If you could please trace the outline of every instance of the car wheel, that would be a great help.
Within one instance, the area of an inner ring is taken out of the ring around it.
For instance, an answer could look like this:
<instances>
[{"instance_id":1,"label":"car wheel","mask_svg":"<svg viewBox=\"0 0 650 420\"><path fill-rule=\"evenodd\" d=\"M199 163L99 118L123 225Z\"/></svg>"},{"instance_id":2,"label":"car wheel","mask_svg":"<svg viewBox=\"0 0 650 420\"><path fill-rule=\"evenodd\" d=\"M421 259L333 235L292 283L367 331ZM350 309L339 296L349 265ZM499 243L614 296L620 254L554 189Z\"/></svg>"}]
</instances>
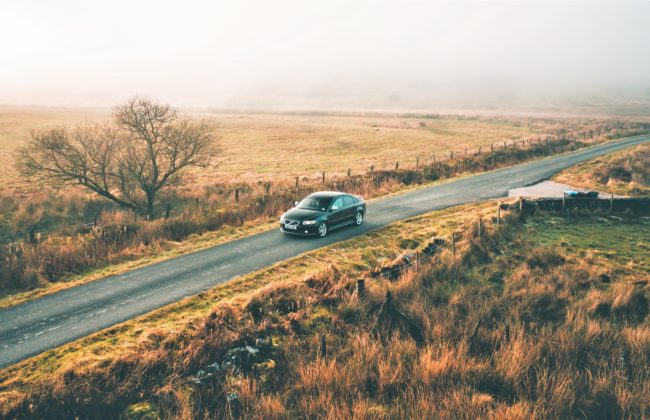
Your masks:
<instances>
[{"instance_id":1,"label":"car wheel","mask_svg":"<svg viewBox=\"0 0 650 420\"><path fill-rule=\"evenodd\" d=\"M355 225L359 226L363 223L363 219L364 217L363 212L359 211L358 211L355 216L355 220L354 218Z\"/></svg>"},{"instance_id":2,"label":"car wheel","mask_svg":"<svg viewBox=\"0 0 650 420\"><path fill-rule=\"evenodd\" d=\"M320 237L324 237L327 235L328 231L327 225L325 222L321 222L318 226L318 236Z\"/></svg>"}]
</instances>

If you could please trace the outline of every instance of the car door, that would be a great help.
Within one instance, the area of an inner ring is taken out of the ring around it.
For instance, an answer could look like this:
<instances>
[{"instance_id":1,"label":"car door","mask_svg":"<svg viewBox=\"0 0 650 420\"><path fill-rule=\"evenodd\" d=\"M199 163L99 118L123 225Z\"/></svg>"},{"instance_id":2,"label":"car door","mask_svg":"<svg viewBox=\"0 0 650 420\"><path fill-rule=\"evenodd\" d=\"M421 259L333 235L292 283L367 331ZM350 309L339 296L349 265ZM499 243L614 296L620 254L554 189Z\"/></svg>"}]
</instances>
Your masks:
<instances>
[{"instance_id":1,"label":"car door","mask_svg":"<svg viewBox=\"0 0 650 420\"><path fill-rule=\"evenodd\" d=\"M335 226L340 224L345 221L345 209L343 199L341 196L335 199L332 203L330 207L330 213L328 219L331 226Z\"/></svg>"},{"instance_id":2,"label":"car door","mask_svg":"<svg viewBox=\"0 0 650 420\"><path fill-rule=\"evenodd\" d=\"M346 221L350 221L353 220L356 213L356 200L352 197L348 195L344 196L343 197L344 208L345 213L344 217Z\"/></svg>"}]
</instances>

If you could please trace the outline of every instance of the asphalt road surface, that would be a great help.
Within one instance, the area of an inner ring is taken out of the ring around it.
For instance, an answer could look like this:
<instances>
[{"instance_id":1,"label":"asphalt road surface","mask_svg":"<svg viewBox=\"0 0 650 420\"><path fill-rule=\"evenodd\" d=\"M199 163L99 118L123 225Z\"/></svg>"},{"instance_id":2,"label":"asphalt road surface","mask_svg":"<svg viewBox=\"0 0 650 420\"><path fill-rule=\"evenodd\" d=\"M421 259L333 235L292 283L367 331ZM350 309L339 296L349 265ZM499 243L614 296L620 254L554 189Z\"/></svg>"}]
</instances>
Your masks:
<instances>
[{"instance_id":1,"label":"asphalt road surface","mask_svg":"<svg viewBox=\"0 0 650 420\"><path fill-rule=\"evenodd\" d=\"M650 134L607 143L573 152L469 177L374 201L368 205L367 216L363 225L334 231L324 239L296 238L285 236L277 229L246 237L207 249L75 287L0 311L0 368L12 364L26 358L198 293L214 286L297 255L380 228L393 222L435 210L457 205L505 196L508 190L538 182L561 170L586 160L650 140Z\"/></svg>"}]
</instances>

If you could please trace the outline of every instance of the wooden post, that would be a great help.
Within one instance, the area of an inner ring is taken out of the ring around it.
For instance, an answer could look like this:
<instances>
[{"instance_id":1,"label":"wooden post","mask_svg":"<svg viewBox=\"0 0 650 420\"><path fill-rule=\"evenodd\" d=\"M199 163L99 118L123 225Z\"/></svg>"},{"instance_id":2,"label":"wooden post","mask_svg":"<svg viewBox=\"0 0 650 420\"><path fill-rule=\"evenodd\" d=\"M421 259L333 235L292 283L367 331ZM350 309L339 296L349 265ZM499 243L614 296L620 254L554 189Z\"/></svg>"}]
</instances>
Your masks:
<instances>
[{"instance_id":1,"label":"wooden post","mask_svg":"<svg viewBox=\"0 0 650 420\"><path fill-rule=\"evenodd\" d=\"M386 297L385 304L387 306L391 306L392 304L392 293L391 291L387 291L386 293Z\"/></svg>"},{"instance_id":2,"label":"wooden post","mask_svg":"<svg viewBox=\"0 0 650 420\"><path fill-rule=\"evenodd\" d=\"M399 169L399 162L397 161L395 165L395 170Z\"/></svg>"},{"instance_id":3,"label":"wooden post","mask_svg":"<svg viewBox=\"0 0 650 420\"><path fill-rule=\"evenodd\" d=\"M295 181L295 187L297 188L299 185L299 178L300 177L296 176Z\"/></svg>"},{"instance_id":4,"label":"wooden post","mask_svg":"<svg viewBox=\"0 0 650 420\"><path fill-rule=\"evenodd\" d=\"M322 175L322 183L325 183L325 173L323 170Z\"/></svg>"},{"instance_id":5,"label":"wooden post","mask_svg":"<svg viewBox=\"0 0 650 420\"><path fill-rule=\"evenodd\" d=\"M525 200L524 198L520 196L519 199L519 211L523 214L525 210Z\"/></svg>"},{"instance_id":6,"label":"wooden post","mask_svg":"<svg viewBox=\"0 0 650 420\"><path fill-rule=\"evenodd\" d=\"M508 142L504 141L504 149L507 149L507 143Z\"/></svg>"},{"instance_id":7,"label":"wooden post","mask_svg":"<svg viewBox=\"0 0 650 420\"><path fill-rule=\"evenodd\" d=\"M614 194L613 196L613 193L610 197L609 213L612 213L613 209Z\"/></svg>"},{"instance_id":8,"label":"wooden post","mask_svg":"<svg viewBox=\"0 0 650 420\"><path fill-rule=\"evenodd\" d=\"M629 156L627 161L629 169L630 167L631 169L632 163L632 158L633 157Z\"/></svg>"},{"instance_id":9,"label":"wooden post","mask_svg":"<svg viewBox=\"0 0 650 420\"><path fill-rule=\"evenodd\" d=\"M416 251L415 258L415 268L416 272L419 271L419 265L420 255L419 251Z\"/></svg>"},{"instance_id":10,"label":"wooden post","mask_svg":"<svg viewBox=\"0 0 650 420\"><path fill-rule=\"evenodd\" d=\"M365 295L365 280L362 278L358 279L357 280L357 295L360 297L364 297Z\"/></svg>"},{"instance_id":11,"label":"wooden post","mask_svg":"<svg viewBox=\"0 0 650 420\"><path fill-rule=\"evenodd\" d=\"M482 219L483 218L479 217L478 222L478 236L480 240L482 236Z\"/></svg>"},{"instance_id":12,"label":"wooden post","mask_svg":"<svg viewBox=\"0 0 650 420\"><path fill-rule=\"evenodd\" d=\"M467 148L465 148L464 151L464 155L466 158L467 154Z\"/></svg>"},{"instance_id":13,"label":"wooden post","mask_svg":"<svg viewBox=\"0 0 650 420\"><path fill-rule=\"evenodd\" d=\"M199 207L199 198L197 197L195 197L195 205L197 211Z\"/></svg>"},{"instance_id":14,"label":"wooden post","mask_svg":"<svg viewBox=\"0 0 650 420\"><path fill-rule=\"evenodd\" d=\"M491 152L495 151L494 150L494 143L492 143L491 146Z\"/></svg>"},{"instance_id":15,"label":"wooden post","mask_svg":"<svg viewBox=\"0 0 650 420\"><path fill-rule=\"evenodd\" d=\"M373 172L374 170L374 165L371 165L370 170L370 172Z\"/></svg>"},{"instance_id":16,"label":"wooden post","mask_svg":"<svg viewBox=\"0 0 650 420\"><path fill-rule=\"evenodd\" d=\"M416 169L419 169L419 156L416 156Z\"/></svg>"},{"instance_id":17,"label":"wooden post","mask_svg":"<svg viewBox=\"0 0 650 420\"><path fill-rule=\"evenodd\" d=\"M453 151L450 151L450 160L454 159L453 158Z\"/></svg>"},{"instance_id":18,"label":"wooden post","mask_svg":"<svg viewBox=\"0 0 650 420\"><path fill-rule=\"evenodd\" d=\"M455 232L452 232L451 238L452 256L455 257Z\"/></svg>"},{"instance_id":19,"label":"wooden post","mask_svg":"<svg viewBox=\"0 0 650 420\"><path fill-rule=\"evenodd\" d=\"M497 229L499 229L501 222L501 202L498 203L497 214Z\"/></svg>"},{"instance_id":20,"label":"wooden post","mask_svg":"<svg viewBox=\"0 0 650 420\"><path fill-rule=\"evenodd\" d=\"M327 347L326 338L325 334L322 334L321 337L321 342L320 349L321 357L326 357L327 351Z\"/></svg>"},{"instance_id":21,"label":"wooden post","mask_svg":"<svg viewBox=\"0 0 650 420\"><path fill-rule=\"evenodd\" d=\"M476 154L481 155L481 146L479 146L478 151L478 153Z\"/></svg>"},{"instance_id":22,"label":"wooden post","mask_svg":"<svg viewBox=\"0 0 650 420\"><path fill-rule=\"evenodd\" d=\"M29 242L32 244L36 244L36 239L35 232L33 227L30 227L29 232Z\"/></svg>"},{"instance_id":23,"label":"wooden post","mask_svg":"<svg viewBox=\"0 0 650 420\"><path fill-rule=\"evenodd\" d=\"M347 176L350 177L351 175L351 168L348 168L347 172Z\"/></svg>"},{"instance_id":24,"label":"wooden post","mask_svg":"<svg viewBox=\"0 0 650 420\"><path fill-rule=\"evenodd\" d=\"M168 219L170 216L171 206L169 202L166 203L165 212L165 219Z\"/></svg>"},{"instance_id":25,"label":"wooden post","mask_svg":"<svg viewBox=\"0 0 650 420\"><path fill-rule=\"evenodd\" d=\"M235 202L238 202L239 200L239 188L235 188Z\"/></svg>"},{"instance_id":26,"label":"wooden post","mask_svg":"<svg viewBox=\"0 0 650 420\"><path fill-rule=\"evenodd\" d=\"M565 211L566 201L566 193L563 193L562 202L562 209L563 213Z\"/></svg>"},{"instance_id":27,"label":"wooden post","mask_svg":"<svg viewBox=\"0 0 650 420\"><path fill-rule=\"evenodd\" d=\"M265 194L269 195L269 191L271 186L271 182L267 182L265 185Z\"/></svg>"}]
</instances>

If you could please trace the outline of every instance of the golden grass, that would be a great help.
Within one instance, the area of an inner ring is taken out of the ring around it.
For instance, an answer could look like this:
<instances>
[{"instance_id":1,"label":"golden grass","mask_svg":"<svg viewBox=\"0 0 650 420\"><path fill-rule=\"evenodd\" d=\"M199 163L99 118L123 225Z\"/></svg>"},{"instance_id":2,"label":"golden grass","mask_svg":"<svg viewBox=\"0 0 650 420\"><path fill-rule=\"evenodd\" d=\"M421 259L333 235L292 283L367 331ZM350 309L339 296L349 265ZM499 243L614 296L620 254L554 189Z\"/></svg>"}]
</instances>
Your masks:
<instances>
[{"instance_id":1,"label":"golden grass","mask_svg":"<svg viewBox=\"0 0 650 420\"><path fill-rule=\"evenodd\" d=\"M475 218L481 212L493 213L495 203L484 203L477 205L463 206L435 212L393 224L376 232L347 240L285 261L263 270L240 277L196 296L165 307L151 313L74 342L49 351L3 370L0 374L0 404L8 402L10 394L37 381L45 379L55 372L82 366L88 369L97 368L105 362L137 350L139 343L153 332L163 335L182 330L199 321L217 302L242 304L248 301L252 293L259 293L260 288L287 280L299 282L305 277L314 275L334 265L342 272L350 274L373 267L378 263L390 261L416 243L424 243L433 236L446 236L463 224Z\"/></svg>"},{"instance_id":2,"label":"golden grass","mask_svg":"<svg viewBox=\"0 0 650 420\"><path fill-rule=\"evenodd\" d=\"M645 398L650 372L633 367L646 366L650 339L648 320L648 285L630 283L639 275L620 255L641 260L650 258L648 248L626 248L609 261L581 256L589 247L578 241L582 234L571 230L578 218L567 218L548 223L545 217L531 217L524 226L510 220L500 236L486 222L483 241L460 242L455 260L447 252L417 273L410 271L396 281L369 280L367 298L359 299L352 286L358 275L382 257L388 260L434 235L445 236L482 214L486 221L494 212L494 202L436 212L390 226L365 237L352 239L216 288L204 294L5 369L0 376L0 406L11 407L28 395L35 415L46 412L64 415L73 408L87 414L98 413L146 412L169 417L234 416L234 411L249 417L403 418L444 416L537 418L603 415L608 418L637 417L649 408ZM270 336L274 344L272 363L265 361L266 369L253 376L226 372L213 386L190 386L185 379L229 349L258 336ZM382 317L380 308L387 290L392 291L394 304L422 328L425 341L420 345L410 338L407 330ZM591 223L591 237L605 238L622 228L627 235L627 222L611 218L611 224L603 225L598 217L582 216L584 225ZM629 234L640 241L649 224L642 218ZM553 238L562 235L573 247L554 247ZM249 311L261 304L264 317L254 322ZM321 333L327 337L328 351L324 358L319 352ZM608 304L610 312L593 313L593 302ZM296 302L296 309L288 312L280 310L283 300ZM118 389L118 399L100 394L103 388ZM237 403L226 403L225 393L238 395Z\"/></svg>"},{"instance_id":3,"label":"golden grass","mask_svg":"<svg viewBox=\"0 0 650 420\"><path fill-rule=\"evenodd\" d=\"M218 141L221 150L214 167L193 172L195 182L206 185L236 179L246 181L287 179L297 176L318 177L323 170L332 175L346 173L349 168L355 174L367 171L372 164L377 169L391 169L398 160L403 168L414 166L418 155L422 163L428 162L435 153L439 158L453 150L456 154L464 153L465 148L474 149L480 144L487 148L491 144L550 133L559 128L574 128L580 126L580 121L574 120L557 122L550 120L519 118L512 119L456 117L427 118L414 116L386 115L325 115L271 114L256 113L242 114L197 112L189 114L212 121L218 125ZM78 124L84 121L106 119L110 110L99 109L0 107L0 164L3 169L3 176L0 181L0 190L9 188L30 191L34 188L20 178L14 166L15 153L29 138L29 129Z\"/></svg>"},{"instance_id":4,"label":"golden grass","mask_svg":"<svg viewBox=\"0 0 650 420\"><path fill-rule=\"evenodd\" d=\"M554 176L555 180L577 187L605 192L618 195L637 196L650 196L650 144L643 144L631 149L597 158L580 164L565 170ZM629 179L621 179L627 177L629 174Z\"/></svg>"}]
</instances>

